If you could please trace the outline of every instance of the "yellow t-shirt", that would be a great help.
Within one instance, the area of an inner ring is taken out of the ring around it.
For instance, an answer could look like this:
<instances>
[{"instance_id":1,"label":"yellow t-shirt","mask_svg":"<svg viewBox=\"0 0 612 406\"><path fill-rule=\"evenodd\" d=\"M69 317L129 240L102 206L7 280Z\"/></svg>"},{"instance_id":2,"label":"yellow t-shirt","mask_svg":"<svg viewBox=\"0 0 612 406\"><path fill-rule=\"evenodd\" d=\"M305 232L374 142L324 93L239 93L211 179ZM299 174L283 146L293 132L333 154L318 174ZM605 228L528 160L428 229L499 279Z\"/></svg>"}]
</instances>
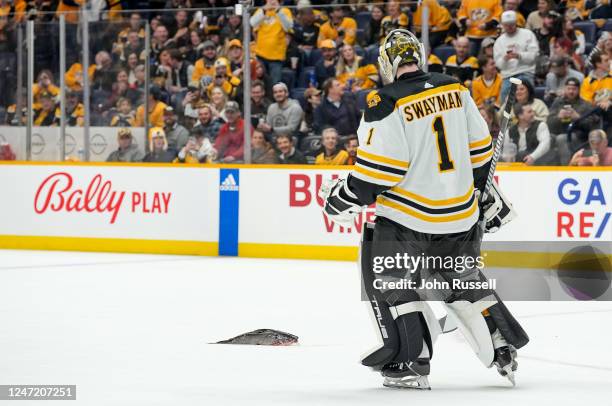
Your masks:
<instances>
[{"instance_id":1,"label":"yellow t-shirt","mask_svg":"<svg viewBox=\"0 0 612 406\"><path fill-rule=\"evenodd\" d=\"M471 24L467 26L466 36L473 38L482 38L496 35L496 29L494 28L490 30L481 30L479 26L493 20L500 21L503 10L501 0L462 0L462 1L456 17L460 20L465 19L471 19Z\"/></svg>"},{"instance_id":2,"label":"yellow t-shirt","mask_svg":"<svg viewBox=\"0 0 612 406\"><path fill-rule=\"evenodd\" d=\"M351 45L355 45L357 30L357 24L355 20L348 17L344 17L342 21L338 27L334 26L330 20L320 26L318 39L317 44L319 47L323 41L329 39L335 41L339 38L338 28L341 28L344 32L343 43Z\"/></svg>"},{"instance_id":3,"label":"yellow t-shirt","mask_svg":"<svg viewBox=\"0 0 612 406\"><path fill-rule=\"evenodd\" d=\"M477 106L483 105L486 101L490 99L494 99L494 104L500 106L500 99L502 79L500 74L497 74L493 82L490 86L487 86L482 75L477 77L472 83L472 96Z\"/></svg>"},{"instance_id":4,"label":"yellow t-shirt","mask_svg":"<svg viewBox=\"0 0 612 406\"><path fill-rule=\"evenodd\" d=\"M347 161L349 157L348 152L344 150L339 150L336 154L329 157L325 155L325 152L320 153L315 160L315 165L346 165Z\"/></svg>"},{"instance_id":5,"label":"yellow t-shirt","mask_svg":"<svg viewBox=\"0 0 612 406\"><path fill-rule=\"evenodd\" d=\"M256 34L255 47L255 51L256 55L268 60L279 61L284 61L286 58L287 45L286 32L281 23L278 13L284 14L288 19L293 20L292 15L290 10L283 7L277 11L271 10L266 11L264 21L258 26L254 30ZM264 12L263 9L258 9L255 14Z\"/></svg>"},{"instance_id":6,"label":"yellow t-shirt","mask_svg":"<svg viewBox=\"0 0 612 406\"><path fill-rule=\"evenodd\" d=\"M164 111L167 106L164 102L158 101L149 114L149 126L163 127L164 125L163 117ZM136 113L135 126L144 126L144 105L140 105L137 109Z\"/></svg>"},{"instance_id":7,"label":"yellow t-shirt","mask_svg":"<svg viewBox=\"0 0 612 406\"><path fill-rule=\"evenodd\" d=\"M416 11L413 15L413 21L416 32L420 32L422 23L421 19L422 13L422 7L425 3L429 9L429 27L431 32L435 32L449 30L452 20L450 13L446 7L440 5L437 0L425 0L419 4Z\"/></svg>"},{"instance_id":8,"label":"yellow t-shirt","mask_svg":"<svg viewBox=\"0 0 612 406\"><path fill-rule=\"evenodd\" d=\"M612 92L612 75L609 73L601 79L597 79L590 75L585 78L581 86L580 91L580 97L588 102L593 103L595 99L597 93L607 90L608 92Z\"/></svg>"},{"instance_id":9,"label":"yellow t-shirt","mask_svg":"<svg viewBox=\"0 0 612 406\"><path fill-rule=\"evenodd\" d=\"M345 85L349 79L353 79L353 84L359 85L363 89L376 88L376 81L378 77L378 72L375 65L366 63L358 59L357 64L358 68L345 67L344 72L337 72L336 78L341 84Z\"/></svg>"},{"instance_id":10,"label":"yellow t-shirt","mask_svg":"<svg viewBox=\"0 0 612 406\"><path fill-rule=\"evenodd\" d=\"M83 69L82 64L77 62L77 63L72 64L68 71L65 74L65 81L66 85L70 90L79 92L82 91L82 86L77 79L80 77L82 78ZM91 64L88 69L90 81L92 81L94 77L96 69L96 64Z\"/></svg>"}]
</instances>

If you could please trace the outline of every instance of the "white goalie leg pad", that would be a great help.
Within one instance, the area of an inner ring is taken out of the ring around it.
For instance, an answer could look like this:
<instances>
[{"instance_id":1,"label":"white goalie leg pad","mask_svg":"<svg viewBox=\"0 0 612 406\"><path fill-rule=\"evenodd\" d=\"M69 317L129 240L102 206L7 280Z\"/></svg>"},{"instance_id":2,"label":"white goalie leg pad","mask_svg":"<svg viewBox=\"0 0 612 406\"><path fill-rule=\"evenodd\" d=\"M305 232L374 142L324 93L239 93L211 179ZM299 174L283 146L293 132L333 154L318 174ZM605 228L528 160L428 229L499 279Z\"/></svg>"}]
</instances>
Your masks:
<instances>
[{"instance_id":1,"label":"white goalie leg pad","mask_svg":"<svg viewBox=\"0 0 612 406\"><path fill-rule=\"evenodd\" d=\"M482 363L488 368L492 366L494 358L494 347L490 332L482 312L498 302L493 296L488 296L482 300L472 303L465 301L458 301L451 303L443 303L449 315L455 319L458 327Z\"/></svg>"},{"instance_id":2,"label":"white goalie leg pad","mask_svg":"<svg viewBox=\"0 0 612 406\"><path fill-rule=\"evenodd\" d=\"M394 319L396 319L402 315L414 312L421 312L427 324L432 343L433 345L437 338L442 333L440 323L429 305L426 301L416 301L403 304L389 308Z\"/></svg>"}]
</instances>

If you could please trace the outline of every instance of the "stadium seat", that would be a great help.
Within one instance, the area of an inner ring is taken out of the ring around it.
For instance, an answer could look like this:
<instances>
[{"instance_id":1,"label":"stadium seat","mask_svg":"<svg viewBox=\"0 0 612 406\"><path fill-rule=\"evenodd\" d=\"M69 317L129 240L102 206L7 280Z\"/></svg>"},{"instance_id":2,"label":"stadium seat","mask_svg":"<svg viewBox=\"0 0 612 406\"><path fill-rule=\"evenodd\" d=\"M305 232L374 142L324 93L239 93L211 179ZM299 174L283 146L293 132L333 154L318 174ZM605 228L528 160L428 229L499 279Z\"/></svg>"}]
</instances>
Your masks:
<instances>
[{"instance_id":1,"label":"stadium seat","mask_svg":"<svg viewBox=\"0 0 612 406\"><path fill-rule=\"evenodd\" d=\"M545 91L546 87L544 86L539 86L534 88L534 97L543 100L544 98Z\"/></svg>"},{"instance_id":2,"label":"stadium seat","mask_svg":"<svg viewBox=\"0 0 612 406\"><path fill-rule=\"evenodd\" d=\"M357 31L357 42L360 43L365 43L367 40L366 35L366 31L362 29L358 28Z\"/></svg>"},{"instance_id":3,"label":"stadium seat","mask_svg":"<svg viewBox=\"0 0 612 406\"><path fill-rule=\"evenodd\" d=\"M611 32L612 30L612 19L608 19L604 25L601 29L600 31L603 32Z\"/></svg>"},{"instance_id":4,"label":"stadium seat","mask_svg":"<svg viewBox=\"0 0 612 406\"><path fill-rule=\"evenodd\" d=\"M378 57L379 53L379 46L377 45L370 45L366 50L366 59L367 63L376 64L377 62Z\"/></svg>"},{"instance_id":5,"label":"stadium seat","mask_svg":"<svg viewBox=\"0 0 612 406\"><path fill-rule=\"evenodd\" d=\"M573 23L575 29L580 31L584 33L586 42L594 43L596 40L596 32L597 28L595 24L591 21L578 21Z\"/></svg>"},{"instance_id":6,"label":"stadium seat","mask_svg":"<svg viewBox=\"0 0 612 406\"><path fill-rule=\"evenodd\" d=\"M443 64L445 64L447 59L452 55L456 53L453 47L449 45L442 45L435 48L434 48L432 52L437 56L439 57Z\"/></svg>"},{"instance_id":7,"label":"stadium seat","mask_svg":"<svg viewBox=\"0 0 612 406\"><path fill-rule=\"evenodd\" d=\"M587 42L585 45L585 55L588 56L590 54L594 47L594 44L592 43Z\"/></svg>"},{"instance_id":8,"label":"stadium seat","mask_svg":"<svg viewBox=\"0 0 612 406\"><path fill-rule=\"evenodd\" d=\"M309 58L305 58L305 66L315 66L318 61L322 59L322 53L320 49L313 49L308 57Z\"/></svg>"},{"instance_id":9,"label":"stadium seat","mask_svg":"<svg viewBox=\"0 0 612 406\"><path fill-rule=\"evenodd\" d=\"M282 82L286 84L290 89L294 87L295 85L295 79L296 73L294 70L287 68L283 68L282 71Z\"/></svg>"},{"instance_id":10,"label":"stadium seat","mask_svg":"<svg viewBox=\"0 0 612 406\"><path fill-rule=\"evenodd\" d=\"M321 135L311 135L303 138L300 143L299 148L306 156L310 156L314 157L318 153L321 148ZM313 161L314 163L314 158Z\"/></svg>"},{"instance_id":11,"label":"stadium seat","mask_svg":"<svg viewBox=\"0 0 612 406\"><path fill-rule=\"evenodd\" d=\"M359 12L355 17L357 24L358 29L366 30L369 27L371 15L371 12Z\"/></svg>"},{"instance_id":12,"label":"stadium seat","mask_svg":"<svg viewBox=\"0 0 612 406\"><path fill-rule=\"evenodd\" d=\"M304 67L301 71L299 76L297 82L296 86L300 88L305 88L309 87L309 78L310 72L315 72L315 68L313 67Z\"/></svg>"},{"instance_id":13,"label":"stadium seat","mask_svg":"<svg viewBox=\"0 0 612 406\"><path fill-rule=\"evenodd\" d=\"M356 54L363 57L364 55L365 57L365 51L361 46L357 45L355 45L354 48Z\"/></svg>"}]
</instances>

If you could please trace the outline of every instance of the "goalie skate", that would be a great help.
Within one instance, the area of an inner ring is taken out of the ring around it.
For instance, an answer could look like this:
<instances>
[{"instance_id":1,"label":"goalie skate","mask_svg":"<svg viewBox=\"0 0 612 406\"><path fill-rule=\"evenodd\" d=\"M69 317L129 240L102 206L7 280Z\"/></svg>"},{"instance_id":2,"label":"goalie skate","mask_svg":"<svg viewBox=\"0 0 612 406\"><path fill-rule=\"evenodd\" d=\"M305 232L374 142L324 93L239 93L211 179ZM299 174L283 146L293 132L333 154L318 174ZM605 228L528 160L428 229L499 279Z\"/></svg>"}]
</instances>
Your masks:
<instances>
[{"instance_id":1,"label":"goalie skate","mask_svg":"<svg viewBox=\"0 0 612 406\"><path fill-rule=\"evenodd\" d=\"M418 360L411 362L391 363L386 365L381 372L385 379L384 378L383 386L392 388L411 389L425 389L430 390L431 388L428 379L428 377L430 370L429 360Z\"/></svg>"},{"instance_id":2,"label":"goalie skate","mask_svg":"<svg viewBox=\"0 0 612 406\"><path fill-rule=\"evenodd\" d=\"M516 360L517 352L515 348L510 345L498 348L495 351L495 358L493 363L496 367L498 372L501 376L506 377L512 384L514 386L516 385L515 378L515 371L517 370L518 364Z\"/></svg>"}]
</instances>

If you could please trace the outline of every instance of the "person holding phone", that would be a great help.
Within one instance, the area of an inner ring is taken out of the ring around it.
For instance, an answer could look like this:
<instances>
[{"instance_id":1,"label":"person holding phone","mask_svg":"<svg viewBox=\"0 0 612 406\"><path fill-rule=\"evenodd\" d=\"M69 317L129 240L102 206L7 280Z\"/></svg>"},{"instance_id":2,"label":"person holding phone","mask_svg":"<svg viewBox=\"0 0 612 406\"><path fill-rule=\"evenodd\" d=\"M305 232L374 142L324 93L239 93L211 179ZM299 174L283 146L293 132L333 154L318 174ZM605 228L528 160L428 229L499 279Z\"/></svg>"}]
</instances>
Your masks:
<instances>
[{"instance_id":1,"label":"person holding phone","mask_svg":"<svg viewBox=\"0 0 612 406\"><path fill-rule=\"evenodd\" d=\"M612 166L612 147L608 147L608 141L606 131L599 129L594 129L589 134L589 147L582 149L575 153L569 165L572 166Z\"/></svg>"}]
</instances>

